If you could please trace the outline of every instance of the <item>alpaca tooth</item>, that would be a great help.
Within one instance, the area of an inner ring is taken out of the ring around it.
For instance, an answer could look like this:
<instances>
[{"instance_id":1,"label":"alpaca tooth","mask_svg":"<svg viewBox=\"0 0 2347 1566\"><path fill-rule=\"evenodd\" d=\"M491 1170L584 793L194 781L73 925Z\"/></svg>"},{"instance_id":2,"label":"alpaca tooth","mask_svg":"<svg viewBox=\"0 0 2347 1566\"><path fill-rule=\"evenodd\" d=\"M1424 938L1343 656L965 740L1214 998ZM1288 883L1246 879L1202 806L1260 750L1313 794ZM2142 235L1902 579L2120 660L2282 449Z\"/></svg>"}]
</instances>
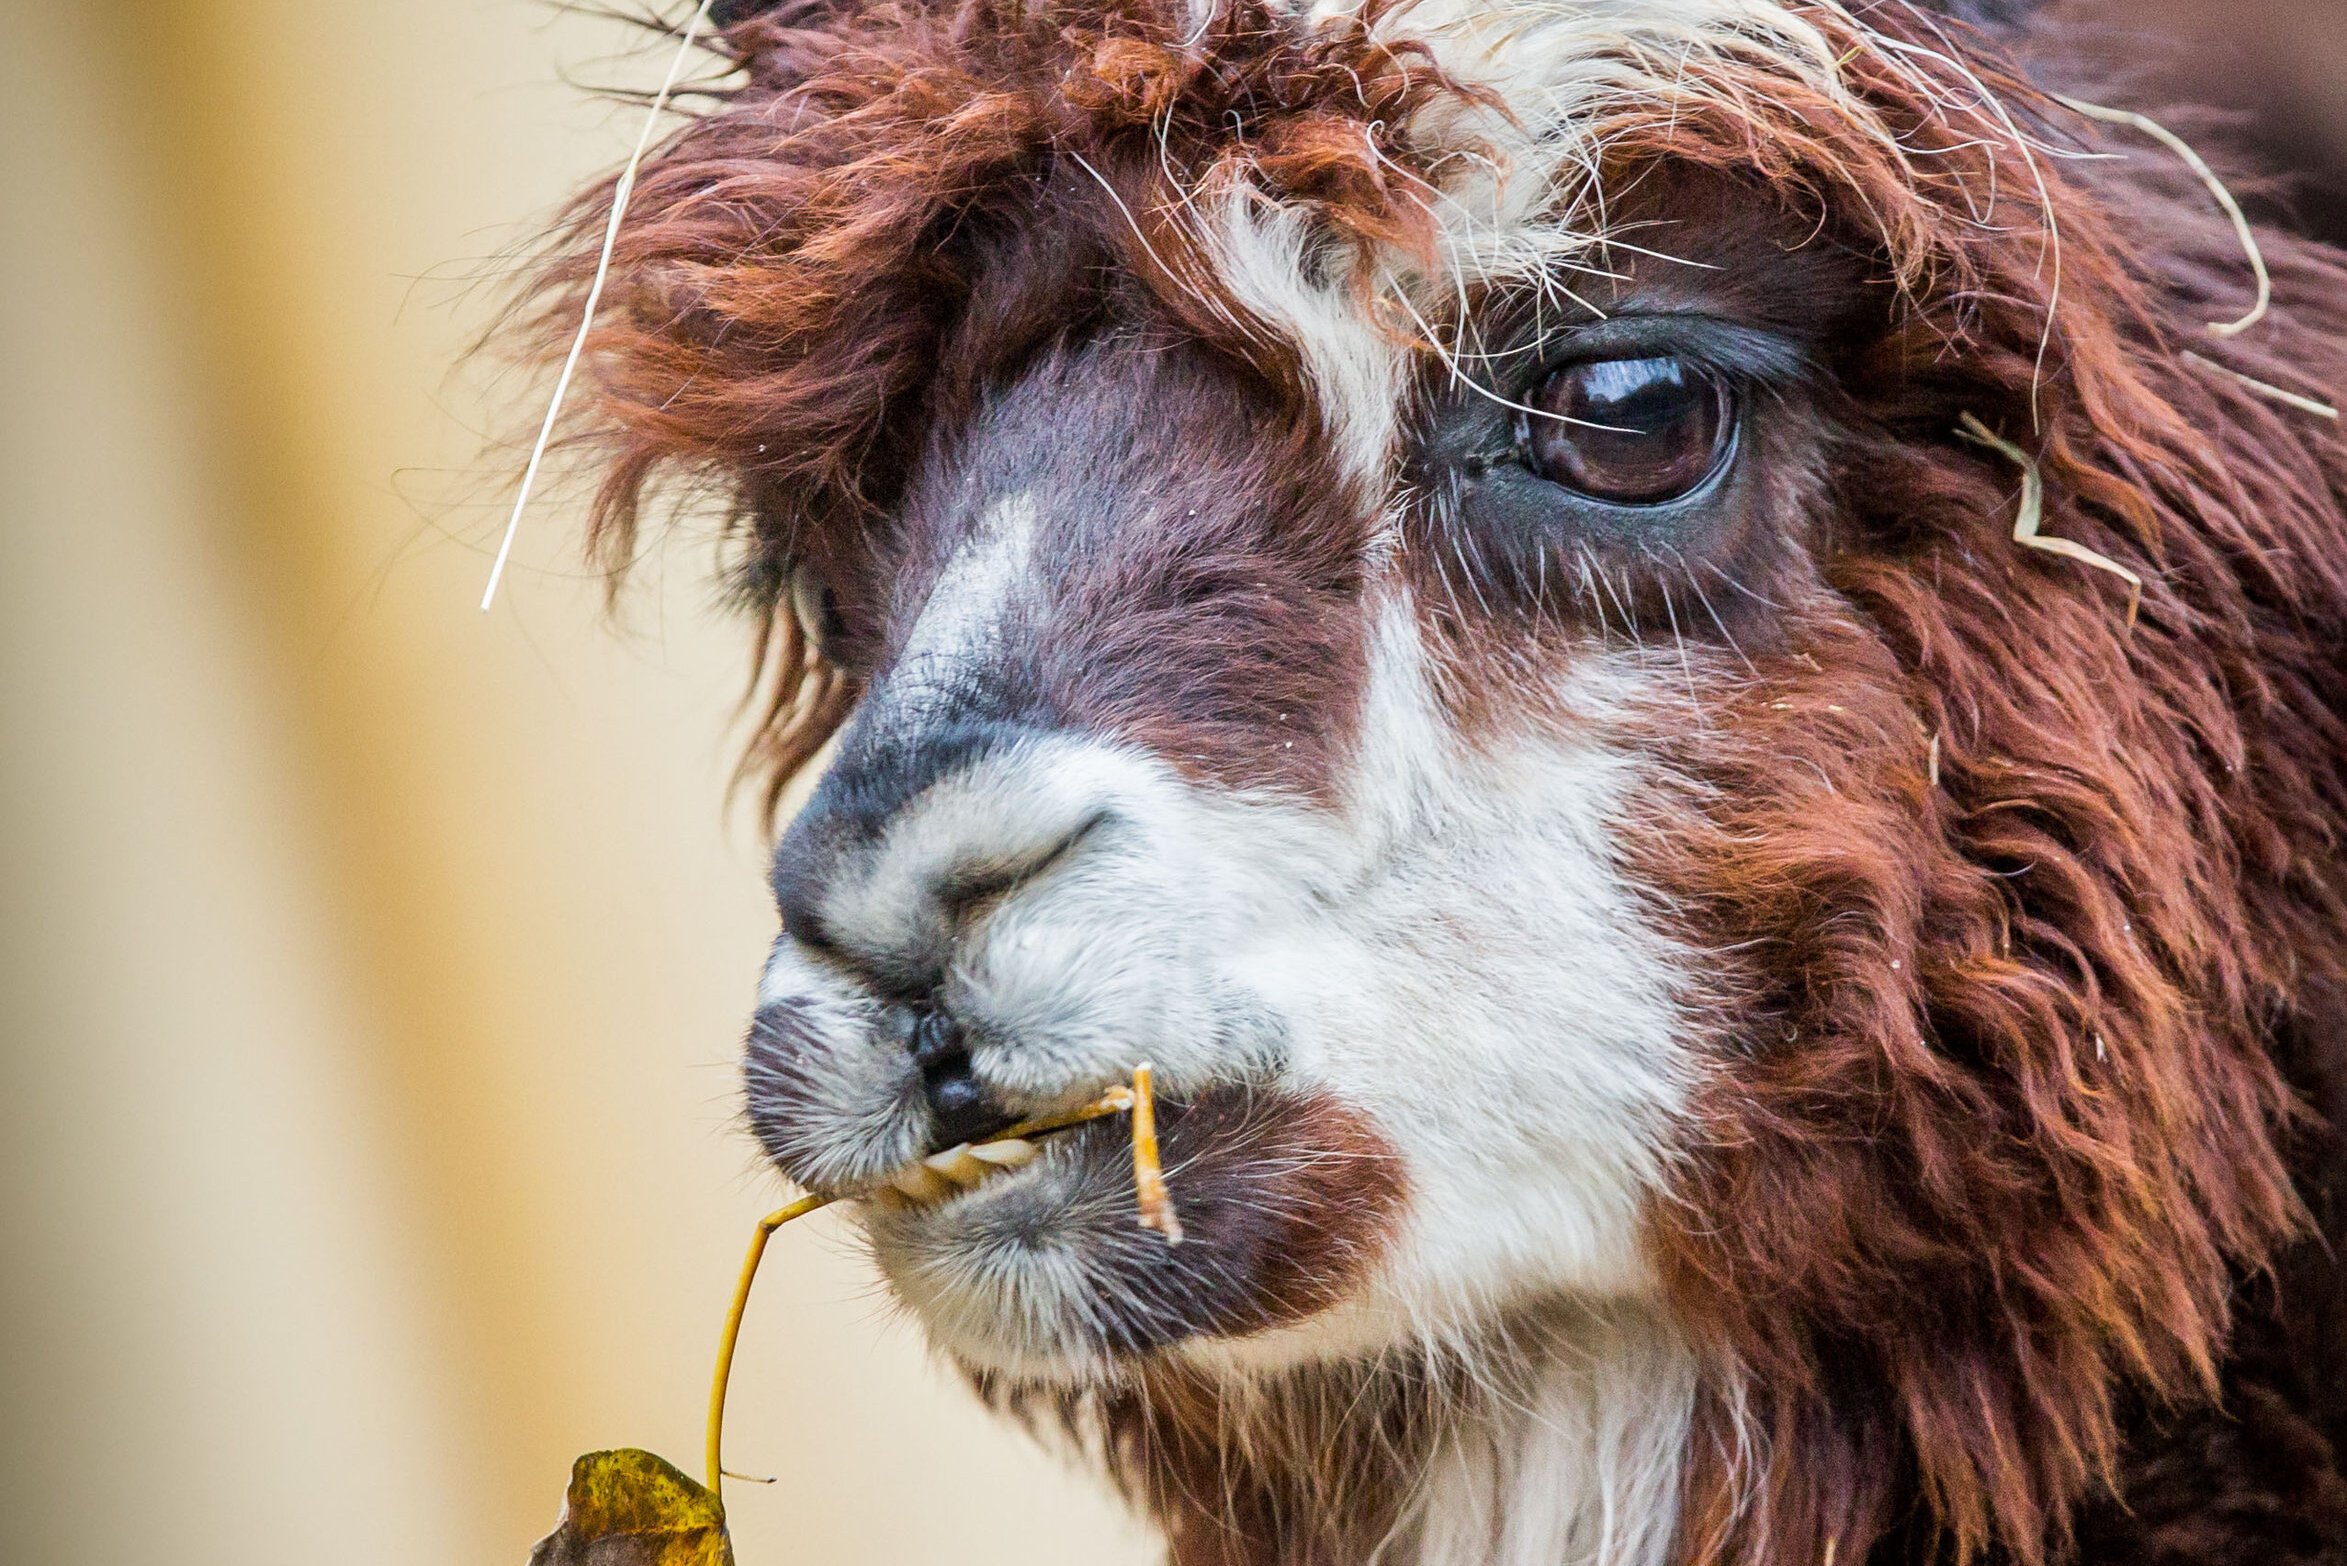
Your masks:
<instances>
[{"instance_id":1,"label":"alpaca tooth","mask_svg":"<svg viewBox=\"0 0 2347 1566\"><path fill-rule=\"evenodd\" d=\"M965 1144L928 1157L923 1161L924 1167L934 1171L964 1188L974 1188L990 1171L988 1165L974 1157L970 1148Z\"/></svg>"},{"instance_id":2,"label":"alpaca tooth","mask_svg":"<svg viewBox=\"0 0 2347 1566\"><path fill-rule=\"evenodd\" d=\"M969 1156L1006 1170L1024 1167L1039 1156L1041 1149L1034 1144L1024 1140L1014 1138L973 1146L967 1149Z\"/></svg>"},{"instance_id":3,"label":"alpaca tooth","mask_svg":"<svg viewBox=\"0 0 2347 1566\"><path fill-rule=\"evenodd\" d=\"M889 1183L917 1204L933 1203L954 1192L958 1188L940 1173L921 1164L909 1164L895 1171L888 1178Z\"/></svg>"}]
</instances>

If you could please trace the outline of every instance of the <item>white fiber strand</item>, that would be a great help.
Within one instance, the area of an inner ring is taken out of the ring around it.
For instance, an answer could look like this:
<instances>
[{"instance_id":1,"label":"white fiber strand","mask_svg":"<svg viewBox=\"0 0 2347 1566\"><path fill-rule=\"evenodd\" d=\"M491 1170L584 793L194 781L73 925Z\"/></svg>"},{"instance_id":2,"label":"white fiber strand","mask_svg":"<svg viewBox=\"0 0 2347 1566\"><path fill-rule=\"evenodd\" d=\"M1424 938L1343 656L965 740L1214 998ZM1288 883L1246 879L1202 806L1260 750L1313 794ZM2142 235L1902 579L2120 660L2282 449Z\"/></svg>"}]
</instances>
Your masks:
<instances>
[{"instance_id":1,"label":"white fiber strand","mask_svg":"<svg viewBox=\"0 0 2347 1566\"><path fill-rule=\"evenodd\" d=\"M2316 416L2336 421L2341 419L2340 409L2336 406L2254 378L2190 351L2182 351L2181 358L2195 367L2227 377L2261 396Z\"/></svg>"},{"instance_id":2,"label":"white fiber strand","mask_svg":"<svg viewBox=\"0 0 2347 1566\"><path fill-rule=\"evenodd\" d=\"M2087 118L2106 123L2130 126L2152 137L2178 156L2212 193L2230 221L2253 270L2256 284L2256 299L2249 313L2233 322L2207 322L2208 330L2220 337L2233 337L2256 325L2269 311L2272 294L2271 279L2260 247L2246 215L2222 180L2187 142L2149 117L2132 111L2116 110L2057 94L2056 101Z\"/></svg>"},{"instance_id":3,"label":"white fiber strand","mask_svg":"<svg viewBox=\"0 0 2347 1566\"><path fill-rule=\"evenodd\" d=\"M1993 432L1971 412L1963 412L1957 435L1968 442L1997 452L2021 468L2025 484L2012 535L2013 542L2032 549L2055 554L2121 578L2129 584L2130 595L2127 624L2131 632L2136 623L2144 585L2142 575L2115 560L2073 540L2041 533L2045 488L2040 462L2017 445Z\"/></svg>"},{"instance_id":4,"label":"white fiber strand","mask_svg":"<svg viewBox=\"0 0 2347 1566\"><path fill-rule=\"evenodd\" d=\"M577 334L561 369L486 584L479 609L489 611L516 538L521 520L569 388L589 336L616 247L616 243L640 165L715 0L701 0L687 24L667 74L652 103L633 150L616 185L606 231Z\"/></svg>"}]
</instances>

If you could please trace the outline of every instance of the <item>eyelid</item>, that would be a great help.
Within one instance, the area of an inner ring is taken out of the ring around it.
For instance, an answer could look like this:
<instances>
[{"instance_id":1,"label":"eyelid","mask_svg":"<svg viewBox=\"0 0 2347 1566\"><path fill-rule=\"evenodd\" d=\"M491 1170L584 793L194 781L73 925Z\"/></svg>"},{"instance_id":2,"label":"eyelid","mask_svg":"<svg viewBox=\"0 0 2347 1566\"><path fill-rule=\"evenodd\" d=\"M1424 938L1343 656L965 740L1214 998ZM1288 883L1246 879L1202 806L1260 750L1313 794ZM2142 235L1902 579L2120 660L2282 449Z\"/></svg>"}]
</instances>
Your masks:
<instances>
[{"instance_id":1,"label":"eyelid","mask_svg":"<svg viewBox=\"0 0 2347 1566\"><path fill-rule=\"evenodd\" d=\"M1526 388L1559 371L1587 363L1648 358L1678 358L1741 385L1777 386L1794 382L1812 369L1811 358L1799 345L1777 334L1719 317L1683 312L1659 312L1644 315L1624 314L1561 334L1530 359L1519 385Z\"/></svg>"}]
</instances>

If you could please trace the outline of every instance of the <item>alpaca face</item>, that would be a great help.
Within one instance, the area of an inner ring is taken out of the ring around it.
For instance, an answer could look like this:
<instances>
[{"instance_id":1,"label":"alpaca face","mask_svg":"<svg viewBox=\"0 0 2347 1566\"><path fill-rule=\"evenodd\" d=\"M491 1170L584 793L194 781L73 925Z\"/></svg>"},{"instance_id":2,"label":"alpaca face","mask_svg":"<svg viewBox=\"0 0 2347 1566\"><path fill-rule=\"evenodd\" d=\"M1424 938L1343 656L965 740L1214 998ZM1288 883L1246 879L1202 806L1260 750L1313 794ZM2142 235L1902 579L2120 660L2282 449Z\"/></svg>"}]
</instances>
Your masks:
<instances>
[{"instance_id":1,"label":"alpaca face","mask_svg":"<svg viewBox=\"0 0 2347 1566\"><path fill-rule=\"evenodd\" d=\"M1453 271L1418 269L1396 312L1363 292L1405 260L1390 244L1337 255L1307 209L1214 197L1183 284L1136 275L1129 199L1078 164L1006 201L961 279L960 325L929 374L968 393L925 427L883 524L795 559L801 611L865 689L824 780L779 847L774 881L783 919L748 1054L750 1120L780 1168L823 1191L863 1190L928 1153L1092 1096L1148 1059L1174 1101L1165 1141L1188 1242L1176 1250L1133 1225L1119 1133L1099 1126L970 1191L917 1172L864 1222L897 1293L968 1363L1020 1376L1089 1377L1147 1349L1261 1366L1445 1339L1546 1299L1651 1300L1658 1280L1641 1227L1714 1044L1703 953L1635 845L1685 808L1678 742L1733 663L1792 634L1817 507L1806 367L1855 280L1737 181L1660 168L1610 198L1612 231L1655 244L1604 246L1584 235L1593 188L1543 200L1492 180L1487 159L1434 193L1464 214L1442 236ZM1391 328L1416 312L1447 317L1436 355ZM1178 313L1203 307L1249 325L1217 340ZM1568 94L1583 63L1564 54L1540 89Z\"/></svg>"},{"instance_id":2,"label":"alpaca face","mask_svg":"<svg viewBox=\"0 0 2347 1566\"><path fill-rule=\"evenodd\" d=\"M782 1171L855 1207L896 1294L993 1390L1055 1402L1169 1519L1182 1560L1242 1559L1176 1526L1211 1491L1269 1559L1493 1560L1850 1558L1905 1517L2033 1561L2116 1449L2120 1386L2186 1391L2220 1344L2234 1268L2254 1269L2297 1210L2275 1137L2289 1099L2263 1041L2347 937L2347 892L2310 870L2336 839L2340 677L2304 627L2338 623L2339 459L2255 397L2322 364L2347 274L2318 251L2290 258L2269 343L2208 336L2209 301L2241 287L2236 238L2155 172L2051 157L2064 112L1941 7L1707 0L1339 8L904 4L733 6L734 87L644 166L589 361L615 465L604 516L620 546L647 478L679 464L727 485L774 696L758 757L784 774L836 728L837 750L774 860L781 923L747 1048L748 1119ZM1096 1123L1029 1151L921 1160L1093 1095L1146 1059L1157 1067L1181 1246L1135 1226L1121 1126ZM584 203L548 276L563 329L588 285L606 209ZM2034 468L2041 546L2016 540L2017 453Z\"/></svg>"}]
</instances>

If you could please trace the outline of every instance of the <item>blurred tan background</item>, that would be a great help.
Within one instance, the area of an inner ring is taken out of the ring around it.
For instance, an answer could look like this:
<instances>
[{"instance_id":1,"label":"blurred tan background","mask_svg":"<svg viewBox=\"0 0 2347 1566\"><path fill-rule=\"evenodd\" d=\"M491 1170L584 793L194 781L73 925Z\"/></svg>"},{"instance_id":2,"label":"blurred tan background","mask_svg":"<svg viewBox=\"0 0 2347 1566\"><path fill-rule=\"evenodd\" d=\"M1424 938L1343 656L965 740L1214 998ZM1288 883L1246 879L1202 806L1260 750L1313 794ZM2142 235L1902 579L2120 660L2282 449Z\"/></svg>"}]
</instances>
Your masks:
<instances>
[{"instance_id":1,"label":"blurred tan background","mask_svg":"<svg viewBox=\"0 0 2347 1566\"><path fill-rule=\"evenodd\" d=\"M573 186L622 157L640 119L563 81L650 86L666 59L626 29L519 0L0 0L0 528L0 1420L0 1560L45 1566L516 1566L553 1519L570 1456L604 1444L648 1444L695 1470L711 1341L749 1224L780 1195L732 1123L734 1050L771 924L756 832L720 813L742 639L706 609L701 548L669 547L615 628L573 563L575 508L558 488L534 511L495 613L474 610L502 511L479 433L528 423L530 389L451 372L493 298L467 286ZM981 1413L884 1306L838 1230L821 1218L780 1240L748 1326L728 1451L782 1484L733 1489L743 1565L1141 1563L1152 1551L1108 1497ZM2265 128L2288 156L2319 161L2325 114L2347 121L2347 21L2337 0L2281 0L2260 13L2279 60L2225 77L2212 47L2170 56L2170 68L2296 108Z\"/></svg>"},{"instance_id":2,"label":"blurred tan background","mask_svg":"<svg viewBox=\"0 0 2347 1566\"><path fill-rule=\"evenodd\" d=\"M712 1342L751 1223L782 1194L733 1125L734 1054L772 924L756 831L720 811L744 640L705 609L703 551L678 544L613 628L574 565L576 509L558 489L535 509L494 613L475 610L501 510L476 431L528 423L533 390L450 373L493 298L462 286L573 187L622 158L642 118L561 80L652 86L668 60L635 32L522 0L4 0L0 63L6 266L0 465L0 878L8 903L0 997L0 1559L44 1566L517 1566L555 1517L571 1456L599 1445L646 1444L696 1472ZM884 1307L838 1230L819 1218L778 1243L748 1325L729 1436L733 1464L784 1482L731 1488L744 1564L1141 1562L1149 1551L1110 1499L983 1415Z\"/></svg>"}]
</instances>

